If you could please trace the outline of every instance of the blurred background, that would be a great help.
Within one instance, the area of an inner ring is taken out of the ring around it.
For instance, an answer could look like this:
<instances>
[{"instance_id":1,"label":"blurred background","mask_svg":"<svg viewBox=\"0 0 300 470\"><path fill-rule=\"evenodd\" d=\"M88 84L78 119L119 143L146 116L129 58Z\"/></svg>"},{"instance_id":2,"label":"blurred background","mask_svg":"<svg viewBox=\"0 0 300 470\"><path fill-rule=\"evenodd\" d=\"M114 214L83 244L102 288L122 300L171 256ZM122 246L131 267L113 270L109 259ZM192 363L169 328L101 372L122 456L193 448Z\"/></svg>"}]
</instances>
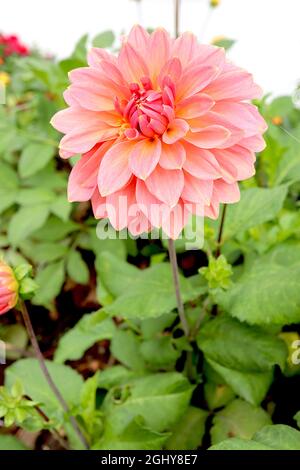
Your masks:
<instances>
[{"instance_id":1,"label":"blurred background","mask_svg":"<svg viewBox=\"0 0 300 470\"><path fill-rule=\"evenodd\" d=\"M207 0L182 0L180 31L191 30L204 42L210 42L215 37L221 35L238 40L230 52L230 57L240 65L252 71L256 79L264 89L277 95L291 93L294 89L300 74L299 62L294 52L300 44L300 30L299 26L300 8L300 0L221 0L218 8L211 9ZM123 32L127 32L135 22L147 27L163 26L170 31L174 31L173 17L170 13L175 0L86 0L82 2L75 2L56 0L39 2L38 0L12 0L1 7L0 30L5 33L18 33L28 45L35 45L44 51L62 58L70 55L77 39L88 31L92 35L111 28L118 36Z\"/></svg>"}]
</instances>

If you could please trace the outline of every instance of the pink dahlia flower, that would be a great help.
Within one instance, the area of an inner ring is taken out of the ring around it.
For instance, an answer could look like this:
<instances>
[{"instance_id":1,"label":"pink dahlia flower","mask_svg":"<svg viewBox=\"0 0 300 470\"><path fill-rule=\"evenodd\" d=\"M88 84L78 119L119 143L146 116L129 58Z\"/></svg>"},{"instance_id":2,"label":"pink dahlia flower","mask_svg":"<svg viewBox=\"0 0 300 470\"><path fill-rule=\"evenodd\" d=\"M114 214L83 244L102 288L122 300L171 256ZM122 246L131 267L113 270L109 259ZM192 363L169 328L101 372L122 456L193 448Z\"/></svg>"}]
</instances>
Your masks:
<instances>
[{"instance_id":1,"label":"pink dahlia flower","mask_svg":"<svg viewBox=\"0 0 300 470\"><path fill-rule=\"evenodd\" d=\"M5 313L11 309L17 304L18 298L18 283L16 279L13 271L5 262L0 260L0 315Z\"/></svg>"},{"instance_id":2,"label":"pink dahlia flower","mask_svg":"<svg viewBox=\"0 0 300 470\"><path fill-rule=\"evenodd\" d=\"M262 135L266 128L265 122L254 105L249 100L260 97L261 91L249 73L226 60L224 48L199 44L193 34L185 33L175 40L164 29L158 29L150 35L141 26L135 26L125 40L117 58L103 49L93 48L88 55L88 67L76 69L69 73L71 84L63 96L69 107L53 116L52 125L65 134L60 143L60 154L64 159L78 153L83 155L71 172L68 191L70 202L91 200L95 218L108 217L115 229L119 230L127 227L131 233L138 234L160 226L169 237L176 238L186 223L191 212L217 218L220 203L233 203L240 200L238 182L254 175L255 152L261 151L265 145Z\"/></svg>"}]
</instances>

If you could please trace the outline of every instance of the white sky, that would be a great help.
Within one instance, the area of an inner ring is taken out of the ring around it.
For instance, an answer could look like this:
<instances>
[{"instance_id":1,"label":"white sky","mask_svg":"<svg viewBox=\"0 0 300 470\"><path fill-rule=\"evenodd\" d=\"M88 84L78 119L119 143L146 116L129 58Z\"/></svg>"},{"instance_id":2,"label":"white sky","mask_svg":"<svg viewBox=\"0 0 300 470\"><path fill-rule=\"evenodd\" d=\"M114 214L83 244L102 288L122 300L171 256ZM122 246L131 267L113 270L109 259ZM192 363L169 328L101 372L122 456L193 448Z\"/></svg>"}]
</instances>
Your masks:
<instances>
[{"instance_id":1,"label":"white sky","mask_svg":"<svg viewBox=\"0 0 300 470\"><path fill-rule=\"evenodd\" d=\"M182 0L181 31L191 30L204 42L209 42L215 36L222 35L239 40L230 53L231 59L254 74L256 80L267 92L271 91L275 94L291 93L300 77L300 0L221 0L221 6L215 9L209 15L208 0ZM0 0L0 31L19 34L28 45L39 45L41 50L64 57L70 53L77 39L86 32L94 35L106 29L112 29L117 34L128 31L133 24L138 22L151 27L163 26L172 32L173 26L173 0L142 0L141 5L132 0Z\"/></svg>"}]
</instances>

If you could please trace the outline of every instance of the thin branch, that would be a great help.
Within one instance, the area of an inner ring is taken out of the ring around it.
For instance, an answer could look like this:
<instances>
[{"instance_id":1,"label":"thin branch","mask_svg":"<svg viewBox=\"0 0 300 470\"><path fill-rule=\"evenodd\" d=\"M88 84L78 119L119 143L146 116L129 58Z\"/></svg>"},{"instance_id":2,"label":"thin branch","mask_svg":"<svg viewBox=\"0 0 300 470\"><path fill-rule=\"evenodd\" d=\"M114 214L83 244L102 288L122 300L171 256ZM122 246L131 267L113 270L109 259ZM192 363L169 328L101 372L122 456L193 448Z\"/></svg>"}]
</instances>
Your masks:
<instances>
[{"instance_id":1,"label":"thin branch","mask_svg":"<svg viewBox=\"0 0 300 470\"><path fill-rule=\"evenodd\" d=\"M221 219L217 241L217 247L215 255L217 259L220 256L221 252L222 237L223 233L224 225L225 220L226 212L227 205L225 203L223 206Z\"/></svg>"},{"instance_id":2,"label":"thin branch","mask_svg":"<svg viewBox=\"0 0 300 470\"><path fill-rule=\"evenodd\" d=\"M175 0L175 14L174 19L175 35L176 39L179 35L180 33L180 14L181 0Z\"/></svg>"},{"instance_id":3,"label":"thin branch","mask_svg":"<svg viewBox=\"0 0 300 470\"><path fill-rule=\"evenodd\" d=\"M26 328L27 330L38 361L41 369L50 388L54 394L61 405L64 411L69 415L70 423L81 442L87 450L89 447L87 441L82 433L76 420L73 416L71 416L69 407L51 377L40 349L38 343L30 318L27 308L24 301L20 301L20 308Z\"/></svg>"},{"instance_id":4,"label":"thin branch","mask_svg":"<svg viewBox=\"0 0 300 470\"><path fill-rule=\"evenodd\" d=\"M172 271L175 291L178 311L181 322L184 332L187 338L189 335L189 328L187 320L185 315L183 302L182 299L180 289L179 276L177 260L175 245L174 240L170 239L168 241L169 254L170 262L172 267Z\"/></svg>"},{"instance_id":5,"label":"thin branch","mask_svg":"<svg viewBox=\"0 0 300 470\"><path fill-rule=\"evenodd\" d=\"M67 444L63 438L60 435L57 430L53 429L48 429L51 433L53 436L65 450L70 450ZM49 418L40 407L36 405L35 408L36 410L46 423L50 422L50 420Z\"/></svg>"}]
</instances>

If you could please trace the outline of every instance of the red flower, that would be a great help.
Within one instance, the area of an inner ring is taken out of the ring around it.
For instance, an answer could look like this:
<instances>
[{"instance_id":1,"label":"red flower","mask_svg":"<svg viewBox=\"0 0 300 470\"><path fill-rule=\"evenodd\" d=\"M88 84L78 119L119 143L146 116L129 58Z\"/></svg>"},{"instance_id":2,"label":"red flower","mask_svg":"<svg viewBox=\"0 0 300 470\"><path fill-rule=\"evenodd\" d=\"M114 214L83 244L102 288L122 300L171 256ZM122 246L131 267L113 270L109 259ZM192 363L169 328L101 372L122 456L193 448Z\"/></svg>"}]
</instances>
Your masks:
<instances>
[{"instance_id":1,"label":"red flower","mask_svg":"<svg viewBox=\"0 0 300 470\"><path fill-rule=\"evenodd\" d=\"M17 36L13 35L2 35L1 33L0 38L0 47L3 51L4 58L10 56L14 54L16 55L25 56L29 54L29 51L27 47L20 42Z\"/></svg>"}]
</instances>

